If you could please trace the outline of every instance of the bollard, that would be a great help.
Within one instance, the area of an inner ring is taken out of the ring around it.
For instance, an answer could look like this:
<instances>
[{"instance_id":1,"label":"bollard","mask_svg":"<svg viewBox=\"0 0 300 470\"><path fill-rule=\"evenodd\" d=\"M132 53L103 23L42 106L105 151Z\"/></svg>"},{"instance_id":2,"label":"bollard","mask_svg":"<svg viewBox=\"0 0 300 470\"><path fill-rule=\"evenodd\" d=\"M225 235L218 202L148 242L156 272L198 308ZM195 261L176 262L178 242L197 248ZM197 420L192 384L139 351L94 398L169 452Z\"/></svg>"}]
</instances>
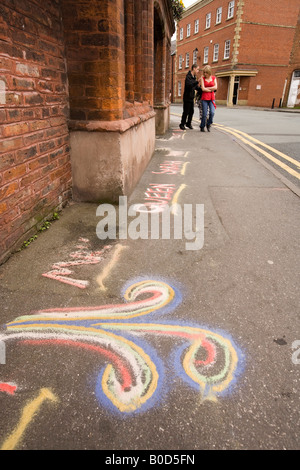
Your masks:
<instances>
[{"instance_id":1,"label":"bollard","mask_svg":"<svg viewBox=\"0 0 300 470\"><path fill-rule=\"evenodd\" d=\"M274 97L272 104L272 109L274 109L275 99Z\"/></svg>"}]
</instances>

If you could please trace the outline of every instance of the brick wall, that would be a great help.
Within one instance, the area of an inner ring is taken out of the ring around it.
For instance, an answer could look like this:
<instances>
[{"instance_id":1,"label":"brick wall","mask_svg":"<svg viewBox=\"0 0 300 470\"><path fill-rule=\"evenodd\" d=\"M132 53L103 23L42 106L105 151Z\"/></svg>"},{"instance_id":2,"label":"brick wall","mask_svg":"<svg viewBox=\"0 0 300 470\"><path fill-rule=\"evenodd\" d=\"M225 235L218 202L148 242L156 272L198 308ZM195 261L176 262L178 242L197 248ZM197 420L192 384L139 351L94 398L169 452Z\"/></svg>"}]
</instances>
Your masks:
<instances>
[{"instance_id":1,"label":"brick wall","mask_svg":"<svg viewBox=\"0 0 300 470\"><path fill-rule=\"evenodd\" d=\"M288 26L297 24L297 13L299 9L299 0L289 0L284 2L281 0L243 0L243 21L247 21L255 23L279 25L283 25ZM236 4L239 0L235 0Z\"/></svg>"},{"instance_id":2,"label":"brick wall","mask_svg":"<svg viewBox=\"0 0 300 470\"><path fill-rule=\"evenodd\" d=\"M66 66L64 52L64 44L59 0L46 0L42 2L35 0L2 0L0 7L0 261L4 260L13 247L17 247L28 238L35 227L58 207L64 204L70 196L71 173L69 151L69 137L67 125L68 109L68 98Z\"/></svg>"},{"instance_id":3,"label":"brick wall","mask_svg":"<svg viewBox=\"0 0 300 470\"><path fill-rule=\"evenodd\" d=\"M61 0L65 39L70 91L70 117L73 122L72 127L76 127L78 121L94 121L115 121L128 118L149 112L153 105L153 60L154 10L160 9L162 16L169 5L165 0L155 2L148 0L101 0L91 0L84 2L77 0ZM168 27L167 18L163 16L160 28Z\"/></svg>"},{"instance_id":4,"label":"brick wall","mask_svg":"<svg viewBox=\"0 0 300 470\"><path fill-rule=\"evenodd\" d=\"M110 121L122 119L124 103L124 37L124 17L123 0L91 0L87 2L82 2L78 0L62 0L62 11L66 44L66 53L68 64L68 72L70 88L70 118L76 120L105 120Z\"/></svg>"}]
</instances>

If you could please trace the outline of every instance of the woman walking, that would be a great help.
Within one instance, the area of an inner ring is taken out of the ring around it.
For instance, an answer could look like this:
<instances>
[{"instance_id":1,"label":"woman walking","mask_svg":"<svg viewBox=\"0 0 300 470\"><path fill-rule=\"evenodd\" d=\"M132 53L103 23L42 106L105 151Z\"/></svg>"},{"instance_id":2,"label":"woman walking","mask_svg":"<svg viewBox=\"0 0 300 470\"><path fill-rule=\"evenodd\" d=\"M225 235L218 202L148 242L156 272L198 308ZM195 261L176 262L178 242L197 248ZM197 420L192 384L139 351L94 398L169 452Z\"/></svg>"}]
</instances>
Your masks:
<instances>
[{"instance_id":1,"label":"woman walking","mask_svg":"<svg viewBox=\"0 0 300 470\"><path fill-rule=\"evenodd\" d=\"M210 131L210 127L213 122L215 111L216 106L215 103L215 93L214 93L217 89L217 81L216 77L212 75L211 67L208 65L203 68L203 75L200 80L201 84L202 94L201 98L202 104L202 116L201 120L200 127L201 132L204 132L205 124L209 133ZM209 108L209 115L207 119L207 114Z\"/></svg>"}]
</instances>

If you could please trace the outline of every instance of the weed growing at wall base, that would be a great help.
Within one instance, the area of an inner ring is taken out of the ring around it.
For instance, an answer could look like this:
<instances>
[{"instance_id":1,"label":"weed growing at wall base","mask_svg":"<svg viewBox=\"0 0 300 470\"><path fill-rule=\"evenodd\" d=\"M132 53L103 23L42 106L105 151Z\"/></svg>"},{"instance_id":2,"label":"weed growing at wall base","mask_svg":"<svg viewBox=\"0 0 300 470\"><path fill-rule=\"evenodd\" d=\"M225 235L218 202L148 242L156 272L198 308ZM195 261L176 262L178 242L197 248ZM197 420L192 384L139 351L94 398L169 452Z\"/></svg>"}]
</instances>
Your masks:
<instances>
[{"instance_id":1,"label":"weed growing at wall base","mask_svg":"<svg viewBox=\"0 0 300 470\"><path fill-rule=\"evenodd\" d=\"M204 204L184 204L183 207L177 203L170 206L166 204L162 206L154 203L140 204L134 204L128 208L126 196L120 196L118 208L110 204L103 204L99 205L96 211L96 216L101 218L96 227L96 233L98 238L102 240L130 239L135 240L139 239L148 240L146 239L156 240L160 239L167 240L175 239L180 240L186 240L185 247L186 250L198 250L204 247Z\"/></svg>"}]
</instances>

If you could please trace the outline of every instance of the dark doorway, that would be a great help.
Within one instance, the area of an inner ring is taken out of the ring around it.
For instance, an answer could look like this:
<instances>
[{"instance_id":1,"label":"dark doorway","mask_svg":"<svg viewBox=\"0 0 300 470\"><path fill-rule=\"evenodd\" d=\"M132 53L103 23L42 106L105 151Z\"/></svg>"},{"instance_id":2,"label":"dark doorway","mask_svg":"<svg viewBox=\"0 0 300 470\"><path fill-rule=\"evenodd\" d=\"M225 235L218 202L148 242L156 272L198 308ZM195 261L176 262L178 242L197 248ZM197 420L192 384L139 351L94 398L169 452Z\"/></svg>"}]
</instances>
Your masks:
<instances>
[{"instance_id":1,"label":"dark doorway","mask_svg":"<svg viewBox=\"0 0 300 470\"><path fill-rule=\"evenodd\" d=\"M233 105L236 105L238 101L238 97L239 85L240 77L238 76L236 76L234 82L233 99Z\"/></svg>"}]
</instances>

